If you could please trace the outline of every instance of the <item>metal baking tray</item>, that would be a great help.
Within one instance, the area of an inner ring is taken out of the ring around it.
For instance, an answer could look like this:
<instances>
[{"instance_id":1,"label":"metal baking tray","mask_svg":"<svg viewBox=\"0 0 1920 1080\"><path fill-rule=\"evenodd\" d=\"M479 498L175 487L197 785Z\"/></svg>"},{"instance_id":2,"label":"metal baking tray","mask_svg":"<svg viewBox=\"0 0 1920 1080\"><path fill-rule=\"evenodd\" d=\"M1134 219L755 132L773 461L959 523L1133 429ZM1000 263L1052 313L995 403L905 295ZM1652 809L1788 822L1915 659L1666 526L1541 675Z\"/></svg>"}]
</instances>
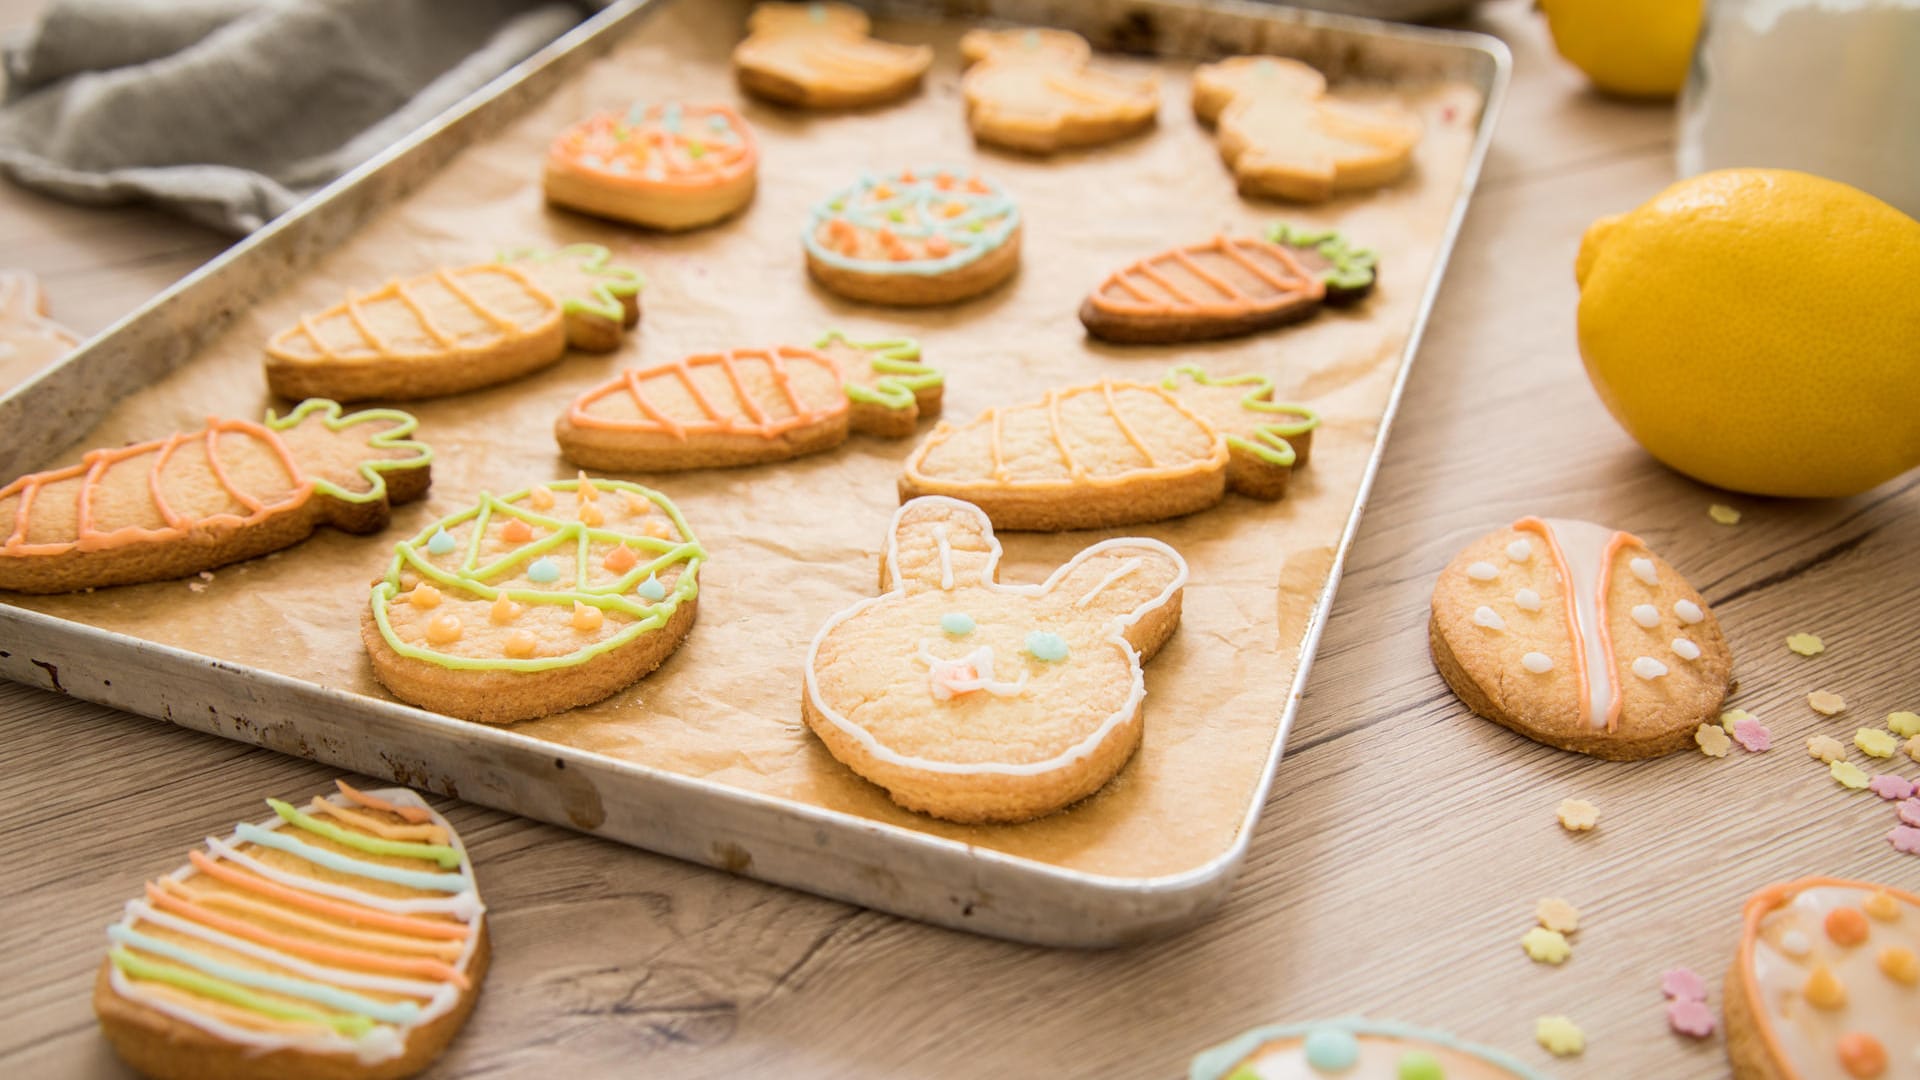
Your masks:
<instances>
[{"instance_id":1,"label":"metal baking tray","mask_svg":"<svg viewBox=\"0 0 1920 1080\"><path fill-rule=\"evenodd\" d=\"M1402 390L1496 122L1511 65L1503 44L1481 35L1404 26L1256 3L1183 0L898 0L872 4L879 12L1074 28L1103 49L1203 60L1245 51L1294 56L1338 78L1448 78L1471 85L1484 101L1466 168L1414 318L1356 497L1307 625L1299 664L1262 774L1231 847L1192 871L1152 878L1103 876L1039 862L848 814L740 790L195 654L0 602L0 675L187 727L528 816L680 858L950 927L1042 944L1104 947L1171 933L1207 915L1228 894L1263 806ZM703 0L626 0L593 17L403 142L343 178L122 320L69 357L0 399L0 477L32 471L58 454L72 431L90 431L115 402L177 369L243 310L349 237L374 210L414 190L461 149L504 127L639 25L653 8Z\"/></svg>"}]
</instances>

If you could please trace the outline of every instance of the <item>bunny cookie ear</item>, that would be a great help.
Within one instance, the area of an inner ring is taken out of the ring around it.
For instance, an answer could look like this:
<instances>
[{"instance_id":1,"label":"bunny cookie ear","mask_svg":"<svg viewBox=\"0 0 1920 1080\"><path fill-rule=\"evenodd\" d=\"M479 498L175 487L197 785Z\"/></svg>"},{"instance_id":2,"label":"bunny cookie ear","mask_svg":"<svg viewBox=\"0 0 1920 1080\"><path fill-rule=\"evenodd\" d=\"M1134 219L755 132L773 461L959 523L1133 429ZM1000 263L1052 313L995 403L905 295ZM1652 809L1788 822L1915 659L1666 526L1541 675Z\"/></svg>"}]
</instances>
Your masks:
<instances>
[{"instance_id":1,"label":"bunny cookie ear","mask_svg":"<svg viewBox=\"0 0 1920 1080\"><path fill-rule=\"evenodd\" d=\"M895 589L911 593L935 589L947 590L963 584L992 584L1002 549L985 514L973 504L942 496L927 496L909 500L896 512L882 566L880 587L883 592Z\"/></svg>"},{"instance_id":2,"label":"bunny cookie ear","mask_svg":"<svg viewBox=\"0 0 1920 1080\"><path fill-rule=\"evenodd\" d=\"M1136 627L1162 627L1170 633L1173 621L1151 618L1152 613L1170 605L1177 617L1180 592L1189 574L1186 562L1174 549L1154 539L1122 538L1103 542L1085 549L1053 575L1042 589L1048 606L1062 617L1108 624L1117 621L1143 658L1150 656L1165 638L1165 632L1135 634Z\"/></svg>"}]
</instances>

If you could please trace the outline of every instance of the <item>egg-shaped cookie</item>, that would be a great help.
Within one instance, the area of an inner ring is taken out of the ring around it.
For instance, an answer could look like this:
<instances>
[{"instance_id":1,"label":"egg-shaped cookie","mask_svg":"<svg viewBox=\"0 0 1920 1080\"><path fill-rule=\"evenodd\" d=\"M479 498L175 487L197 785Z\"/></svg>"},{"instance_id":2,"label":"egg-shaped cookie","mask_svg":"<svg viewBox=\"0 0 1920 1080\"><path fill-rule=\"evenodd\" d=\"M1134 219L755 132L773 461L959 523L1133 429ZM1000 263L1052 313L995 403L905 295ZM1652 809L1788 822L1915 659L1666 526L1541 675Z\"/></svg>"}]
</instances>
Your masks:
<instances>
[{"instance_id":1,"label":"egg-shaped cookie","mask_svg":"<svg viewBox=\"0 0 1920 1080\"><path fill-rule=\"evenodd\" d=\"M1309 1023L1271 1025L1257 1028L1200 1053L1191 1062L1188 1080L1539 1080L1545 1075L1504 1052L1464 1042L1448 1034L1393 1022L1350 1017Z\"/></svg>"}]
</instances>

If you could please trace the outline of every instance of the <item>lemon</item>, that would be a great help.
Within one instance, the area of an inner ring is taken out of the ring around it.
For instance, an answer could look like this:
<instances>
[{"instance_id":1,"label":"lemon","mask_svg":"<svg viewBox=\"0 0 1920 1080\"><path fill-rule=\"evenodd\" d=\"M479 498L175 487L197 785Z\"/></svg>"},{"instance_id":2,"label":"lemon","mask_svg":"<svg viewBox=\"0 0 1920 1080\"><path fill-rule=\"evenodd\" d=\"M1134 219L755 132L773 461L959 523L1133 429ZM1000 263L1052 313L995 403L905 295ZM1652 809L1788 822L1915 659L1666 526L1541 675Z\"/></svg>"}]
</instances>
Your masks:
<instances>
[{"instance_id":1,"label":"lemon","mask_svg":"<svg viewBox=\"0 0 1920 1080\"><path fill-rule=\"evenodd\" d=\"M1677 94L1685 81L1701 21L1704 0L1541 0L1557 50L1562 56L1584 72L1601 91L1631 97L1671 97Z\"/></svg>"},{"instance_id":2,"label":"lemon","mask_svg":"<svg viewBox=\"0 0 1920 1080\"><path fill-rule=\"evenodd\" d=\"M1674 469L1714 486L1760 495L1827 497L1857 494L1920 464L1920 222L1849 185L1787 170L1728 169L1682 180L1632 212L1595 221L1584 236L1577 259L1579 347L1590 379L1615 419L1651 454Z\"/></svg>"}]
</instances>

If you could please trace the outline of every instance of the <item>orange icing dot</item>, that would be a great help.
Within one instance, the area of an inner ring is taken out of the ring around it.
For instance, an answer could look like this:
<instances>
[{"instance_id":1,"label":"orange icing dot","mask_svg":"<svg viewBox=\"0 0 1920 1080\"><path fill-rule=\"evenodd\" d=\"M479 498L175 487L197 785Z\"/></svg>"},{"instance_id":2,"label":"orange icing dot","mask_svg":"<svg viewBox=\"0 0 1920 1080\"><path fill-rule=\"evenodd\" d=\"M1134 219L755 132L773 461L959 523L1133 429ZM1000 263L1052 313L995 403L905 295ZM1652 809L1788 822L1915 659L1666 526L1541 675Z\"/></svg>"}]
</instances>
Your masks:
<instances>
[{"instance_id":1,"label":"orange icing dot","mask_svg":"<svg viewBox=\"0 0 1920 1080\"><path fill-rule=\"evenodd\" d=\"M526 521L516 518L512 518L504 525L501 531L502 540L512 543L523 543L531 539L533 535L530 525Z\"/></svg>"},{"instance_id":2,"label":"orange icing dot","mask_svg":"<svg viewBox=\"0 0 1920 1080\"><path fill-rule=\"evenodd\" d=\"M442 600L442 593L434 586L425 582L421 582L415 585L408 595L407 599L410 605L416 608L424 610L431 609L439 605Z\"/></svg>"},{"instance_id":3,"label":"orange icing dot","mask_svg":"<svg viewBox=\"0 0 1920 1080\"><path fill-rule=\"evenodd\" d=\"M1863 1032L1849 1032L1839 1039L1836 1048L1841 1064L1849 1076L1866 1080L1882 1076L1888 1066L1888 1055L1883 1045L1871 1035Z\"/></svg>"},{"instance_id":4,"label":"orange icing dot","mask_svg":"<svg viewBox=\"0 0 1920 1080\"><path fill-rule=\"evenodd\" d=\"M1889 946L1882 949L1877 956L1877 966L1882 973L1896 982L1909 987L1920 985L1920 958L1912 950L1898 946Z\"/></svg>"},{"instance_id":5,"label":"orange icing dot","mask_svg":"<svg viewBox=\"0 0 1920 1080\"><path fill-rule=\"evenodd\" d=\"M1844 984L1824 965L1817 965L1803 986L1802 993L1811 1004L1818 1008L1829 1010L1838 1010L1846 1005L1847 996Z\"/></svg>"},{"instance_id":6,"label":"orange icing dot","mask_svg":"<svg viewBox=\"0 0 1920 1080\"><path fill-rule=\"evenodd\" d=\"M588 503L598 500L599 492L587 475L583 470L578 470L577 475L576 497L580 502Z\"/></svg>"},{"instance_id":7,"label":"orange icing dot","mask_svg":"<svg viewBox=\"0 0 1920 1080\"><path fill-rule=\"evenodd\" d=\"M943 205L941 212L944 217L950 219L958 217L964 214L967 210L967 205L960 202L950 202Z\"/></svg>"},{"instance_id":8,"label":"orange icing dot","mask_svg":"<svg viewBox=\"0 0 1920 1080\"><path fill-rule=\"evenodd\" d=\"M883 226L877 229L875 235L877 240L884 246L891 248L899 244L899 238L890 228Z\"/></svg>"},{"instance_id":9,"label":"orange icing dot","mask_svg":"<svg viewBox=\"0 0 1920 1080\"><path fill-rule=\"evenodd\" d=\"M1829 912L1824 921L1824 928L1828 937L1841 946L1856 946L1866 941L1870 933L1870 927L1865 916L1857 909L1849 907L1839 907Z\"/></svg>"},{"instance_id":10,"label":"orange icing dot","mask_svg":"<svg viewBox=\"0 0 1920 1080\"><path fill-rule=\"evenodd\" d=\"M894 193L893 189L884 183L874 185L872 192L873 197L880 200L884 200L893 197Z\"/></svg>"},{"instance_id":11,"label":"orange icing dot","mask_svg":"<svg viewBox=\"0 0 1920 1080\"><path fill-rule=\"evenodd\" d=\"M507 656L514 658L528 658L534 655L538 642L534 635L526 631L522 630L515 632L509 636L504 644L504 651Z\"/></svg>"},{"instance_id":12,"label":"orange icing dot","mask_svg":"<svg viewBox=\"0 0 1920 1080\"><path fill-rule=\"evenodd\" d=\"M910 251L902 247L894 247L887 252L889 260L894 261L909 261L917 257Z\"/></svg>"},{"instance_id":13,"label":"orange icing dot","mask_svg":"<svg viewBox=\"0 0 1920 1080\"><path fill-rule=\"evenodd\" d=\"M1891 894L1884 889L1879 889L1872 893L1862 905L1864 911L1877 920L1890 922L1898 919L1900 914L1899 904Z\"/></svg>"},{"instance_id":14,"label":"orange icing dot","mask_svg":"<svg viewBox=\"0 0 1920 1080\"><path fill-rule=\"evenodd\" d=\"M945 236L931 235L926 240L924 244L926 256L937 258L943 257L950 253L952 246Z\"/></svg>"},{"instance_id":15,"label":"orange icing dot","mask_svg":"<svg viewBox=\"0 0 1920 1080\"><path fill-rule=\"evenodd\" d=\"M969 179L966 183L966 190L973 193L982 194L986 194L990 193L990 189L980 178L974 177Z\"/></svg>"},{"instance_id":16,"label":"orange icing dot","mask_svg":"<svg viewBox=\"0 0 1920 1080\"><path fill-rule=\"evenodd\" d=\"M489 617L491 622L497 625L502 625L513 621L519 617L523 610L521 605L513 601L503 593L496 600L491 608Z\"/></svg>"},{"instance_id":17,"label":"orange icing dot","mask_svg":"<svg viewBox=\"0 0 1920 1080\"><path fill-rule=\"evenodd\" d=\"M942 172L937 174L934 180L935 187L940 190L951 190L955 184L955 179L950 173Z\"/></svg>"},{"instance_id":18,"label":"orange icing dot","mask_svg":"<svg viewBox=\"0 0 1920 1080\"><path fill-rule=\"evenodd\" d=\"M555 502L555 497L551 489L544 485L535 485L529 492L527 499L528 504L536 510L544 510L551 509Z\"/></svg>"},{"instance_id":19,"label":"orange icing dot","mask_svg":"<svg viewBox=\"0 0 1920 1080\"><path fill-rule=\"evenodd\" d=\"M643 527L643 532L650 538L666 540L673 538L673 531L667 523L657 520L649 520Z\"/></svg>"},{"instance_id":20,"label":"orange icing dot","mask_svg":"<svg viewBox=\"0 0 1920 1080\"><path fill-rule=\"evenodd\" d=\"M426 633L427 640L433 644L447 644L459 640L463 634L463 627L458 617L449 613L436 616L429 622Z\"/></svg>"},{"instance_id":21,"label":"orange icing dot","mask_svg":"<svg viewBox=\"0 0 1920 1080\"><path fill-rule=\"evenodd\" d=\"M599 630L604 620L604 612L599 608L576 600L572 618L572 625L575 630L583 632L593 632Z\"/></svg>"},{"instance_id":22,"label":"orange icing dot","mask_svg":"<svg viewBox=\"0 0 1920 1080\"><path fill-rule=\"evenodd\" d=\"M915 175L910 169L905 169L899 175L899 179L902 183L911 184L917 182Z\"/></svg>"},{"instance_id":23,"label":"orange icing dot","mask_svg":"<svg viewBox=\"0 0 1920 1080\"><path fill-rule=\"evenodd\" d=\"M644 516L652 511L652 502L632 492L624 490L621 491L627 513L636 516Z\"/></svg>"},{"instance_id":24,"label":"orange icing dot","mask_svg":"<svg viewBox=\"0 0 1920 1080\"><path fill-rule=\"evenodd\" d=\"M603 566L608 570L616 574L622 574L637 564L638 560L632 549L623 544L612 549L603 560Z\"/></svg>"},{"instance_id":25,"label":"orange icing dot","mask_svg":"<svg viewBox=\"0 0 1920 1080\"><path fill-rule=\"evenodd\" d=\"M605 515L594 502L582 502L578 509L577 517L580 522L591 527L603 525L605 521Z\"/></svg>"}]
</instances>

